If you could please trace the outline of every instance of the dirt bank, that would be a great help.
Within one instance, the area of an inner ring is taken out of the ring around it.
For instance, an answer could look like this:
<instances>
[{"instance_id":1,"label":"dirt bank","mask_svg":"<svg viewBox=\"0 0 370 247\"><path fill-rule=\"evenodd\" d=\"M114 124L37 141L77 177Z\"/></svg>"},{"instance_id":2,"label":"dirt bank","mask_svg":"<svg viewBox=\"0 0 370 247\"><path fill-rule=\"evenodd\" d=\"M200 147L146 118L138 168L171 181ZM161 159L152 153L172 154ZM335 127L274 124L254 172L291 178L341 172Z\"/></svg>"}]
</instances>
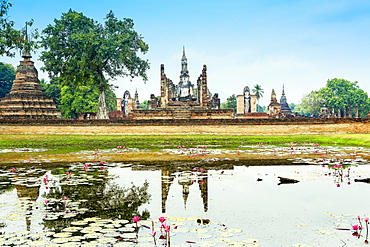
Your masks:
<instances>
[{"instance_id":1,"label":"dirt bank","mask_svg":"<svg viewBox=\"0 0 370 247\"><path fill-rule=\"evenodd\" d=\"M87 126L69 125L6 125L4 124L0 125L0 134L71 134L94 135L160 135L183 134L219 134L242 135L263 135L286 134L330 134L353 133L370 133L370 122L353 122L349 123L297 124L276 124L258 125L254 124L232 125L185 125L177 126L153 125L129 126L107 125L91 125Z\"/></svg>"}]
</instances>

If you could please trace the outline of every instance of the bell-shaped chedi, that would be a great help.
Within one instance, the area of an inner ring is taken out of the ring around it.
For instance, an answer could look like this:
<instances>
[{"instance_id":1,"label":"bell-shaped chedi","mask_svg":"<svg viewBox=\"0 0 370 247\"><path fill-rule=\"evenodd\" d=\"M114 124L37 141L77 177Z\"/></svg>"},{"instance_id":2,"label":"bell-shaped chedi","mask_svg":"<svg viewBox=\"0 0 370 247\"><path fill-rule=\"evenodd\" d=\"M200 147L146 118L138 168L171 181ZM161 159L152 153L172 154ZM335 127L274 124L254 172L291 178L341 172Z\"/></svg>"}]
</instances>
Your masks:
<instances>
[{"instance_id":1,"label":"bell-shaped chedi","mask_svg":"<svg viewBox=\"0 0 370 247\"><path fill-rule=\"evenodd\" d=\"M47 97L42 91L38 77L38 72L34 65L34 63L31 59L29 52L24 52L23 57L24 60L20 62L16 72L16 77L13 83L10 93L3 98L0 98L0 119L55 119L61 117L61 113L56 107L56 105L52 99Z\"/></svg>"}]
</instances>

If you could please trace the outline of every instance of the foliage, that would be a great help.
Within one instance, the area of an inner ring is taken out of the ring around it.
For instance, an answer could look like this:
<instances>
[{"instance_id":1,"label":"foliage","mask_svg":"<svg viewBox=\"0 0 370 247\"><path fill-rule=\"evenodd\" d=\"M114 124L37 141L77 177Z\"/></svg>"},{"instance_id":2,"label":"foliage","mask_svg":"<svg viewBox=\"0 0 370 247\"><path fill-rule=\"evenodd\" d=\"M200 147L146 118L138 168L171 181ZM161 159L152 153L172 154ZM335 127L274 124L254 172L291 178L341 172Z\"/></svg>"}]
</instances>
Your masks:
<instances>
[{"instance_id":1,"label":"foliage","mask_svg":"<svg viewBox=\"0 0 370 247\"><path fill-rule=\"evenodd\" d=\"M343 79L339 79L335 78L327 81L326 87L320 89L319 93L325 101L326 104L337 113L338 110L340 110L343 117L346 112L351 118L355 113L355 108L358 108L361 117L366 116L370 109L369 105L370 101L367 93L360 89L357 81L353 82Z\"/></svg>"},{"instance_id":2,"label":"foliage","mask_svg":"<svg viewBox=\"0 0 370 247\"><path fill-rule=\"evenodd\" d=\"M0 98L4 97L10 92L13 82L15 78L16 71L14 67L12 65L8 64L3 64L5 63L0 62Z\"/></svg>"},{"instance_id":3,"label":"foliage","mask_svg":"<svg viewBox=\"0 0 370 247\"><path fill-rule=\"evenodd\" d=\"M324 97L323 99L322 94L317 91L313 91L308 94L305 94L302 99L301 107L301 111L300 113L306 116L317 117L324 102Z\"/></svg>"},{"instance_id":4,"label":"foliage","mask_svg":"<svg viewBox=\"0 0 370 247\"><path fill-rule=\"evenodd\" d=\"M260 106L258 103L257 106L257 110L256 108L257 112L267 112L268 110L266 106Z\"/></svg>"},{"instance_id":5,"label":"foliage","mask_svg":"<svg viewBox=\"0 0 370 247\"><path fill-rule=\"evenodd\" d=\"M236 98L235 94L231 95L231 96L227 98L226 102L222 103L220 107L222 109L234 109L234 112L236 112L237 105Z\"/></svg>"},{"instance_id":6,"label":"foliage","mask_svg":"<svg viewBox=\"0 0 370 247\"><path fill-rule=\"evenodd\" d=\"M141 109L143 110L147 110L148 108L148 100L146 100L141 103L140 104Z\"/></svg>"},{"instance_id":7,"label":"foliage","mask_svg":"<svg viewBox=\"0 0 370 247\"><path fill-rule=\"evenodd\" d=\"M58 107L60 103L60 95L61 91L59 85L58 78L54 78L52 79L51 79L50 83L48 83L44 80L46 79L41 79L40 82L41 88L44 93L47 97L52 98L57 105Z\"/></svg>"},{"instance_id":8,"label":"foliage","mask_svg":"<svg viewBox=\"0 0 370 247\"><path fill-rule=\"evenodd\" d=\"M40 83L42 89L47 97L52 98L57 105L58 109L61 110L62 114L65 118L77 118L80 113L85 112L96 112L98 103L99 93L96 85L80 86L76 86L72 85L68 86L61 86L59 82L58 78L53 78L48 84L43 78ZM106 103L110 111L116 111L116 95L112 90L108 89L106 92L107 96L106 99Z\"/></svg>"},{"instance_id":9,"label":"foliage","mask_svg":"<svg viewBox=\"0 0 370 247\"><path fill-rule=\"evenodd\" d=\"M0 56L7 56L14 57L15 53L12 51L15 49L19 49L24 50L31 51L38 48L37 42L29 39L27 32L27 27L31 27L34 21L26 22L26 28L23 30L15 30L13 27L15 22L8 19L8 14L9 8L13 5L9 1L5 0L0 0ZM37 29L32 32L32 36L37 39L38 35Z\"/></svg>"},{"instance_id":10,"label":"foliage","mask_svg":"<svg viewBox=\"0 0 370 247\"><path fill-rule=\"evenodd\" d=\"M370 100L367 93L360 89L357 81L353 82L344 79L340 79L334 78L335 79L328 80L326 86L317 91L313 91L303 96L300 111L301 114L308 116L318 116L321 107L325 104L329 107L330 111L336 114L340 113L340 117L344 117L348 116L351 117L356 116L356 111L360 112L359 113L359 117L363 117L366 116L370 109Z\"/></svg>"},{"instance_id":11,"label":"foliage","mask_svg":"<svg viewBox=\"0 0 370 247\"><path fill-rule=\"evenodd\" d=\"M257 99L257 100L259 103L259 99L263 97L264 90L262 88L259 84L256 84L252 90L252 92L256 95Z\"/></svg>"},{"instance_id":12,"label":"foliage","mask_svg":"<svg viewBox=\"0 0 370 247\"><path fill-rule=\"evenodd\" d=\"M134 24L132 20L126 18L119 20L115 17L112 11L107 14L104 24L99 23L94 20L72 10L63 14L60 20L54 20L54 25L49 25L44 29L41 43L44 49L40 58L44 63L43 69L49 72L50 77L58 76L62 86L75 87L91 85L95 85L100 95L98 106L98 118L108 118L108 114L105 99L105 92L113 86L108 81L121 76L130 76L131 78L139 76L147 80L146 70L150 67L148 61L142 59L137 56L138 52L146 53L148 49L148 45L143 41L141 36L134 30Z\"/></svg>"}]
</instances>

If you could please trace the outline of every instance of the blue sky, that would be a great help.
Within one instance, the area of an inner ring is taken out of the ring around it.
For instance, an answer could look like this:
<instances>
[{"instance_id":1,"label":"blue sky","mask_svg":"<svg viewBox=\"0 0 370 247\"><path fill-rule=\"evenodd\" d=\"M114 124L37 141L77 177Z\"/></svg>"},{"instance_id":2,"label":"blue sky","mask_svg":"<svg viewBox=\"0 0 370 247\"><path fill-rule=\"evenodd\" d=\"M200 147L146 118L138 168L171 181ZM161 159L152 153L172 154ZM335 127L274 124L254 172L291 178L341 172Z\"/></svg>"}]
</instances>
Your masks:
<instances>
[{"instance_id":1,"label":"blue sky","mask_svg":"<svg viewBox=\"0 0 370 247\"><path fill-rule=\"evenodd\" d=\"M34 20L34 27L42 31L45 27L70 9L80 12L89 17L102 22L109 11L113 10L117 18L130 18L134 20L135 28L149 45L149 52L141 57L149 60L152 68L148 71L149 81L145 84L139 79L119 78L112 83L120 87L115 92L120 98L126 89L133 93L137 88L140 101L148 99L153 92L156 96L160 94L159 76L160 64L164 64L167 76L177 83L180 76L182 47L185 46L191 82L195 83L202 70L202 65L206 63L208 70L208 85L211 93L219 93L222 102L232 94L240 95L245 86L253 87L257 83L266 91L260 105L268 105L273 88L279 97L284 83L288 103L299 103L303 94L324 87L327 79L342 78L352 81L358 81L361 88L370 94L370 1L366 0L214 0L159 0L155 1L145 0L113 0L103 1L91 0L87 1L75 0L54 1L46 0L9 0L14 4L9 13L9 18L15 21L17 29L23 27L25 21ZM42 63L37 61L38 53L33 58L39 71L39 77L47 79L47 74L41 72ZM21 57L11 58L0 57L0 61L17 65Z\"/></svg>"}]
</instances>

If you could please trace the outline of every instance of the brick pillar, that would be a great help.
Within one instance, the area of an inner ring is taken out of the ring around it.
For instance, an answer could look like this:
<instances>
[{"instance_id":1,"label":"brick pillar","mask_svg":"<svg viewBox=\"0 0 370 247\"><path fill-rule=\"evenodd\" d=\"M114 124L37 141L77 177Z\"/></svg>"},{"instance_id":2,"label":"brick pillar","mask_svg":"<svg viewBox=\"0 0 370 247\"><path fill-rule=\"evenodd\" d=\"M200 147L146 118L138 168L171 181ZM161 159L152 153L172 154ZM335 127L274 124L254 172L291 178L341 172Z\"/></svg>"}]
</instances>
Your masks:
<instances>
[{"instance_id":1,"label":"brick pillar","mask_svg":"<svg viewBox=\"0 0 370 247\"><path fill-rule=\"evenodd\" d=\"M161 105L162 107L166 107L168 102L167 99L167 80L166 76L164 72L164 64L161 64L161 72L160 70L161 76Z\"/></svg>"},{"instance_id":2,"label":"brick pillar","mask_svg":"<svg viewBox=\"0 0 370 247\"><path fill-rule=\"evenodd\" d=\"M202 92L201 79L202 75L200 75L197 80L197 103L200 105L202 105L202 97L201 99Z\"/></svg>"},{"instance_id":3,"label":"brick pillar","mask_svg":"<svg viewBox=\"0 0 370 247\"><path fill-rule=\"evenodd\" d=\"M201 79L201 89L202 87L201 96L202 101L201 104L203 107L207 107L208 100L209 100L208 96L207 79L207 69L206 65L203 65L203 67Z\"/></svg>"}]
</instances>

